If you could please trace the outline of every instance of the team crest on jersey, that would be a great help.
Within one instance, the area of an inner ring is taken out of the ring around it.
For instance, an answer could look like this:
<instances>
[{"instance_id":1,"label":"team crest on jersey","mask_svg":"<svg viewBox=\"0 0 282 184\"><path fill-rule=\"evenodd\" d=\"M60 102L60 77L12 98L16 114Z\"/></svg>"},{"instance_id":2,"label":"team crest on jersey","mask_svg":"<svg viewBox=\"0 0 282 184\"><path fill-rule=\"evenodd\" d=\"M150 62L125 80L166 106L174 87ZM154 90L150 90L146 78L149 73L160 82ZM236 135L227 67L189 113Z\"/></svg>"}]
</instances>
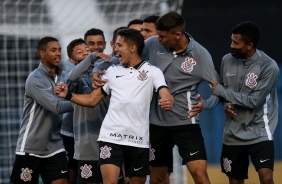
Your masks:
<instances>
[{"instance_id":1,"label":"team crest on jersey","mask_svg":"<svg viewBox=\"0 0 282 184\"><path fill-rule=\"evenodd\" d=\"M181 64L181 68L186 72L189 72L189 74L192 70L193 72L193 66L196 65L196 61L192 58L188 57L186 57L184 62Z\"/></svg>"},{"instance_id":2,"label":"team crest on jersey","mask_svg":"<svg viewBox=\"0 0 282 184\"><path fill-rule=\"evenodd\" d=\"M156 150L150 147L149 161L154 160L155 160L155 154L154 153L155 151Z\"/></svg>"},{"instance_id":3,"label":"team crest on jersey","mask_svg":"<svg viewBox=\"0 0 282 184\"><path fill-rule=\"evenodd\" d=\"M20 177L24 182L31 181L32 176L31 175L32 171L33 172L31 169L27 168L22 168L22 170L21 168L22 172L20 176Z\"/></svg>"},{"instance_id":4,"label":"team crest on jersey","mask_svg":"<svg viewBox=\"0 0 282 184\"><path fill-rule=\"evenodd\" d=\"M223 158L223 168L224 168L226 172L231 172L231 165L232 161L230 160L227 159L229 158Z\"/></svg>"},{"instance_id":5,"label":"team crest on jersey","mask_svg":"<svg viewBox=\"0 0 282 184\"><path fill-rule=\"evenodd\" d=\"M258 76L253 73L248 73L247 76L247 78L245 82L246 85L251 88L255 87L257 85L257 81L256 81L258 77Z\"/></svg>"},{"instance_id":6,"label":"team crest on jersey","mask_svg":"<svg viewBox=\"0 0 282 184\"><path fill-rule=\"evenodd\" d=\"M101 152L100 153L100 158L104 159L109 158L110 158L111 154L110 150L112 150L112 148L107 146L106 144L105 146L100 148Z\"/></svg>"},{"instance_id":7,"label":"team crest on jersey","mask_svg":"<svg viewBox=\"0 0 282 184\"><path fill-rule=\"evenodd\" d=\"M92 171L91 170L92 166L90 165L85 164L85 165L80 167L81 171L81 177L86 179L92 176Z\"/></svg>"},{"instance_id":8,"label":"team crest on jersey","mask_svg":"<svg viewBox=\"0 0 282 184\"><path fill-rule=\"evenodd\" d=\"M145 71L144 68L142 71L138 71L139 73L139 75L137 77L139 80L144 81L148 79L148 74L147 76L148 71Z\"/></svg>"}]
</instances>

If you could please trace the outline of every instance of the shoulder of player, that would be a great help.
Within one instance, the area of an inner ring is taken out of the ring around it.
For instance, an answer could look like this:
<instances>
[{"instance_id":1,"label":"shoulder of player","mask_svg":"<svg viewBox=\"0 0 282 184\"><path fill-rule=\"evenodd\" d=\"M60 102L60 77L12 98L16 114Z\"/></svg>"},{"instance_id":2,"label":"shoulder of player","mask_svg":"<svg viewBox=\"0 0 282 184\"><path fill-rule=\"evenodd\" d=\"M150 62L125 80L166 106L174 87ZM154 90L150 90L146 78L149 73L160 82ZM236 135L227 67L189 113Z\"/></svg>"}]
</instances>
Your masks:
<instances>
[{"instance_id":1,"label":"shoulder of player","mask_svg":"<svg viewBox=\"0 0 282 184\"><path fill-rule=\"evenodd\" d=\"M27 80L28 81L41 80L45 80L43 79L47 77L45 73L41 72L40 71L37 67L35 70L34 70L28 75Z\"/></svg>"},{"instance_id":2,"label":"shoulder of player","mask_svg":"<svg viewBox=\"0 0 282 184\"><path fill-rule=\"evenodd\" d=\"M123 66L120 64L116 64L109 66L107 70L106 71L105 75L111 76L112 75L116 75L116 73L120 73L121 70L123 70Z\"/></svg>"},{"instance_id":3,"label":"shoulder of player","mask_svg":"<svg viewBox=\"0 0 282 184\"><path fill-rule=\"evenodd\" d=\"M161 69L159 69L159 68L153 65L148 62L145 61L143 65L139 68L139 70L142 69L140 70L145 69L150 71L154 71L154 72Z\"/></svg>"},{"instance_id":4,"label":"shoulder of player","mask_svg":"<svg viewBox=\"0 0 282 184\"><path fill-rule=\"evenodd\" d=\"M152 36L145 40L145 45L150 44L159 43L157 34L156 36Z\"/></svg>"},{"instance_id":5,"label":"shoulder of player","mask_svg":"<svg viewBox=\"0 0 282 184\"><path fill-rule=\"evenodd\" d=\"M122 66L119 62L118 64L113 64L109 66L107 70L114 70L120 68L122 68Z\"/></svg>"},{"instance_id":6,"label":"shoulder of player","mask_svg":"<svg viewBox=\"0 0 282 184\"><path fill-rule=\"evenodd\" d=\"M149 48L151 54L155 54L158 52L156 51L162 50L165 48L159 43L158 38L157 36L153 36L145 40L145 49L146 47L148 51Z\"/></svg>"}]
</instances>

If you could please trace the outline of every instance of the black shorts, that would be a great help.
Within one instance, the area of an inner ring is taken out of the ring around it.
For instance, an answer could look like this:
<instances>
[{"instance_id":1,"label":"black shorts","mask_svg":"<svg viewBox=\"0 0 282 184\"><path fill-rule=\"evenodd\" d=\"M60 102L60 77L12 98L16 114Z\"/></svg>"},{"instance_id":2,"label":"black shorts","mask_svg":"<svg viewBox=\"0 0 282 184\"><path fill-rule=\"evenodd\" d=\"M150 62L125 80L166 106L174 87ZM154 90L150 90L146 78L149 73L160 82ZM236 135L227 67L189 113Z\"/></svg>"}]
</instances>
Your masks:
<instances>
[{"instance_id":1,"label":"black shorts","mask_svg":"<svg viewBox=\"0 0 282 184\"><path fill-rule=\"evenodd\" d=\"M64 178L69 179L69 177L67 161L66 153L62 152L48 158L40 158L28 155L29 154L23 155L16 155L15 161L13 166L12 175L11 173L10 183L15 184L20 184L28 182L32 184L38 184L39 176L40 175L41 175L42 181L45 183L50 183L55 180Z\"/></svg>"},{"instance_id":2,"label":"black shorts","mask_svg":"<svg viewBox=\"0 0 282 184\"><path fill-rule=\"evenodd\" d=\"M255 144L249 145L235 146L231 146L225 145L223 144L221 156L221 164L222 172L226 174L229 178L241 180L243 179L247 179L248 177L249 155L256 170L257 171L262 168L268 168L272 170L273 170L274 164L274 145L273 141L264 141Z\"/></svg>"},{"instance_id":3,"label":"black shorts","mask_svg":"<svg viewBox=\"0 0 282 184\"><path fill-rule=\"evenodd\" d=\"M102 181L102 177L100 169L98 165L98 161L86 161L78 160L78 171L77 184L97 183L101 183Z\"/></svg>"},{"instance_id":4,"label":"black shorts","mask_svg":"<svg viewBox=\"0 0 282 184\"><path fill-rule=\"evenodd\" d=\"M124 162L125 175L128 177L139 176L145 176L150 174L149 165L149 148L141 148L129 146L120 145L106 142L99 141L100 152L99 165L106 164L112 164L117 166L121 169Z\"/></svg>"},{"instance_id":5,"label":"black shorts","mask_svg":"<svg viewBox=\"0 0 282 184\"><path fill-rule=\"evenodd\" d=\"M76 170L78 166L77 165L77 160L73 158L74 156L74 137L72 137L66 136L61 134L63 141L65 149L67 153L68 161L68 168L71 169L75 169L73 170L78 171Z\"/></svg>"},{"instance_id":6,"label":"black shorts","mask_svg":"<svg viewBox=\"0 0 282 184\"><path fill-rule=\"evenodd\" d=\"M176 146L177 144L179 153L183 160L183 165L190 161L197 160L207 160L206 152L204 143L204 139L202 135L200 126L197 124L193 124L178 126L159 126L150 124L150 144L151 142L150 151L150 165L159 167L166 166L171 167L173 163L173 157L172 150L175 144Z\"/></svg>"}]
</instances>

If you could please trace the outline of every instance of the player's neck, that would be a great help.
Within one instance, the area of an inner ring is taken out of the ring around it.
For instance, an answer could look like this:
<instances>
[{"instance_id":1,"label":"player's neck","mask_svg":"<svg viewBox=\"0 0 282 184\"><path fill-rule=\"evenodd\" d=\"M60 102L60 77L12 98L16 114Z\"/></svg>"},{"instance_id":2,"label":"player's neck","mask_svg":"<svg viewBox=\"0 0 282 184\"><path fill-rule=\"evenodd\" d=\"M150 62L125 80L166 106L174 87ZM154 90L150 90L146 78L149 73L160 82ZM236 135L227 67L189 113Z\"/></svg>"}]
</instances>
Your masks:
<instances>
[{"instance_id":1,"label":"player's neck","mask_svg":"<svg viewBox=\"0 0 282 184\"><path fill-rule=\"evenodd\" d=\"M126 64L130 67L133 67L137 65L141 62L142 62L142 60L140 56L136 56L131 58L130 62L127 63L129 64Z\"/></svg>"},{"instance_id":2,"label":"player's neck","mask_svg":"<svg viewBox=\"0 0 282 184\"><path fill-rule=\"evenodd\" d=\"M174 48L172 48L174 52L179 53L184 51L184 49L185 51L187 47L189 42L189 38L183 33L178 42Z\"/></svg>"}]
</instances>

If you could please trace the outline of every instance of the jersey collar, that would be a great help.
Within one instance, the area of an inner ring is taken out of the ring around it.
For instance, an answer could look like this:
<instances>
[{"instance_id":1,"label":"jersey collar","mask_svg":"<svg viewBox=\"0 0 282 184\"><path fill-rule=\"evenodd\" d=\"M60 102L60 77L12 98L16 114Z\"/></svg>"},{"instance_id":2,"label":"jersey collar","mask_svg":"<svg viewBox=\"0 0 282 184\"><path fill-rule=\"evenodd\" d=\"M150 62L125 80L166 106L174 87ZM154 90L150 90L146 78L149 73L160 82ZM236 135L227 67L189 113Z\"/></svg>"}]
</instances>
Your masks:
<instances>
[{"instance_id":1,"label":"jersey collar","mask_svg":"<svg viewBox=\"0 0 282 184\"><path fill-rule=\"evenodd\" d=\"M137 70L140 68L141 68L141 67L145 62L143 59L142 61L138 63L138 64L133 67L134 68ZM125 64L126 65L121 65L125 68L129 68L129 66Z\"/></svg>"}]
</instances>

